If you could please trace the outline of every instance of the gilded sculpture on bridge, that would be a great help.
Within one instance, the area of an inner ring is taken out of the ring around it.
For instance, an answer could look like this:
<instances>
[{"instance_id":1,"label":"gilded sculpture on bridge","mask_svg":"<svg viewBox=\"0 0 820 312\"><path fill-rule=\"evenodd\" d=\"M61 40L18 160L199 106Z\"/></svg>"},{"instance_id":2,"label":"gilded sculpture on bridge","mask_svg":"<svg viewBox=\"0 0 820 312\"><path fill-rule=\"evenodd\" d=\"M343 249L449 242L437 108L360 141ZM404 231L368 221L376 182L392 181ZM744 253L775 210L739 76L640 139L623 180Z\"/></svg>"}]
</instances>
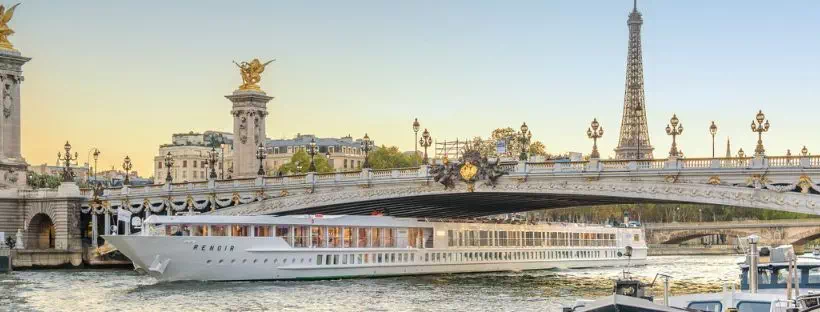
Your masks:
<instances>
[{"instance_id":1,"label":"gilded sculpture on bridge","mask_svg":"<svg viewBox=\"0 0 820 312\"><path fill-rule=\"evenodd\" d=\"M460 160L460 163L452 163L446 160L441 164L432 166L430 172L436 182L443 184L446 189L454 189L456 180L461 180L467 184L467 190L470 192L474 191L475 183L480 180L486 180L486 185L495 187L498 178L508 172L498 167L498 161L492 162L486 157L480 155L478 151L467 149Z\"/></svg>"},{"instance_id":2,"label":"gilded sculpture on bridge","mask_svg":"<svg viewBox=\"0 0 820 312\"><path fill-rule=\"evenodd\" d=\"M8 40L8 36L9 36L15 33L8 25L8 23L12 18L16 7L19 6L19 3L12 6L6 10L4 6L0 4L0 50L7 50L16 51L13 47L12 43Z\"/></svg>"},{"instance_id":3,"label":"gilded sculpture on bridge","mask_svg":"<svg viewBox=\"0 0 820 312\"><path fill-rule=\"evenodd\" d=\"M259 59L255 58L249 62L244 62L238 63L234 61L237 67L239 67L241 76L244 83L238 87L239 90L248 91L262 91L258 84L261 80L261 75L264 71L266 66L276 60L274 59L264 63L260 62Z\"/></svg>"}]
</instances>

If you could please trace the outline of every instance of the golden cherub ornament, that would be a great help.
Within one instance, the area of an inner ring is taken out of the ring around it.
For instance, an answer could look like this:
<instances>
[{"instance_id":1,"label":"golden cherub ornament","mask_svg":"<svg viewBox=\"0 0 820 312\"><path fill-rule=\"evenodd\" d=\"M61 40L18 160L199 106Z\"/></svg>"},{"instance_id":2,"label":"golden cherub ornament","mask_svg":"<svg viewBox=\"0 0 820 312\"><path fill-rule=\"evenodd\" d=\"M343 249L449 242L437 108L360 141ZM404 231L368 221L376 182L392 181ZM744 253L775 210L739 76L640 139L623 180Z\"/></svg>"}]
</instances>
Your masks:
<instances>
[{"instance_id":1,"label":"golden cherub ornament","mask_svg":"<svg viewBox=\"0 0 820 312\"><path fill-rule=\"evenodd\" d=\"M261 80L261 75L264 71L266 66L276 59L263 63L256 58L249 62L234 63L239 67L241 76L244 83L238 87L238 90L248 91L247 90L263 92L258 84Z\"/></svg>"}]
</instances>

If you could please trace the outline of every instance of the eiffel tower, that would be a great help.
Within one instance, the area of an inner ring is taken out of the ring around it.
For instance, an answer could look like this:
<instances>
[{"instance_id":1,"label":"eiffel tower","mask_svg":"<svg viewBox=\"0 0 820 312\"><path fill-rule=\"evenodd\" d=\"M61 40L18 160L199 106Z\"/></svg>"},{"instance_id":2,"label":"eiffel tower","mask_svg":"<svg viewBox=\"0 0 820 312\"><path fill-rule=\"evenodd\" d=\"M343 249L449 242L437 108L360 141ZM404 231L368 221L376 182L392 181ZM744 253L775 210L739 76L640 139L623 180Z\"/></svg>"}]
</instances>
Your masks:
<instances>
[{"instance_id":1,"label":"eiffel tower","mask_svg":"<svg viewBox=\"0 0 820 312\"><path fill-rule=\"evenodd\" d=\"M618 146L615 150L617 159L652 159L653 148L650 143L645 108L644 83L642 57L641 37L642 15L637 9L637 0L633 1L633 9L628 18L629 38L623 113Z\"/></svg>"}]
</instances>

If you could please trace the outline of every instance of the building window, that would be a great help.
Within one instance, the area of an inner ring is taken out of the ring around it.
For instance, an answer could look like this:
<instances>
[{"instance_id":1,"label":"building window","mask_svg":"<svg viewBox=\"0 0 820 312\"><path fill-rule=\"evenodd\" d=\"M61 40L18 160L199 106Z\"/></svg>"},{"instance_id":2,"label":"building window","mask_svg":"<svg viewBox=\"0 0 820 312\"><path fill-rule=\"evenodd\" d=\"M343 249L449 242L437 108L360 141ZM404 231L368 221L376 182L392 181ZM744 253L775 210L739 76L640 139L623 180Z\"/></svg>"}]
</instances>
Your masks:
<instances>
[{"instance_id":1,"label":"building window","mask_svg":"<svg viewBox=\"0 0 820 312\"><path fill-rule=\"evenodd\" d=\"M183 179L187 178L187 171L183 171L182 174Z\"/></svg>"},{"instance_id":2,"label":"building window","mask_svg":"<svg viewBox=\"0 0 820 312\"><path fill-rule=\"evenodd\" d=\"M193 171L193 178L196 179L197 177L197 171Z\"/></svg>"},{"instance_id":3,"label":"building window","mask_svg":"<svg viewBox=\"0 0 820 312\"><path fill-rule=\"evenodd\" d=\"M187 168L187 160L183 160L182 168L183 166L183 168Z\"/></svg>"},{"instance_id":4,"label":"building window","mask_svg":"<svg viewBox=\"0 0 820 312\"><path fill-rule=\"evenodd\" d=\"M206 177L205 172L206 171L200 171L200 175L203 179L204 178Z\"/></svg>"},{"instance_id":5,"label":"building window","mask_svg":"<svg viewBox=\"0 0 820 312\"><path fill-rule=\"evenodd\" d=\"M197 168L197 162L198 161L194 160L192 166L193 168Z\"/></svg>"},{"instance_id":6,"label":"building window","mask_svg":"<svg viewBox=\"0 0 820 312\"><path fill-rule=\"evenodd\" d=\"M345 169L348 168L348 160L346 159L344 159L344 167Z\"/></svg>"},{"instance_id":7,"label":"building window","mask_svg":"<svg viewBox=\"0 0 820 312\"><path fill-rule=\"evenodd\" d=\"M163 167L162 162L158 162L158 169L162 169Z\"/></svg>"}]
</instances>

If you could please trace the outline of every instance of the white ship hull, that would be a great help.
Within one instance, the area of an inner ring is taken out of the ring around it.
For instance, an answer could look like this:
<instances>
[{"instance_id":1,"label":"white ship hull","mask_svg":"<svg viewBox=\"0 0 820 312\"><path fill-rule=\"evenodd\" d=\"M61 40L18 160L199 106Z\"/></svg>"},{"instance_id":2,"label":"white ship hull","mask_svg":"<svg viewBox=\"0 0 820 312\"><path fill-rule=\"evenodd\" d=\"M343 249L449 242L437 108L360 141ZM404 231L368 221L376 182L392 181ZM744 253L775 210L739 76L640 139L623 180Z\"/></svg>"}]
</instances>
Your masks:
<instances>
[{"instance_id":1,"label":"white ship hull","mask_svg":"<svg viewBox=\"0 0 820 312\"><path fill-rule=\"evenodd\" d=\"M451 273L537 270L545 269L635 265L644 264L646 257L646 244L631 246L632 257L627 257L622 253L626 250L622 244L607 246L492 246L486 247L448 246L447 237L434 239L436 244L416 244L417 247L406 246L393 248L293 248L286 237L179 236L153 235L138 235L118 236L103 236L110 243L133 261L135 267L162 281L197 280L227 281L236 280L272 280L321 279ZM609 231L628 231L610 227ZM423 248L431 245L445 248ZM630 229L629 235L640 230ZM399 239L402 233L400 229L396 235ZM411 244L399 242L393 245Z\"/></svg>"}]
</instances>

